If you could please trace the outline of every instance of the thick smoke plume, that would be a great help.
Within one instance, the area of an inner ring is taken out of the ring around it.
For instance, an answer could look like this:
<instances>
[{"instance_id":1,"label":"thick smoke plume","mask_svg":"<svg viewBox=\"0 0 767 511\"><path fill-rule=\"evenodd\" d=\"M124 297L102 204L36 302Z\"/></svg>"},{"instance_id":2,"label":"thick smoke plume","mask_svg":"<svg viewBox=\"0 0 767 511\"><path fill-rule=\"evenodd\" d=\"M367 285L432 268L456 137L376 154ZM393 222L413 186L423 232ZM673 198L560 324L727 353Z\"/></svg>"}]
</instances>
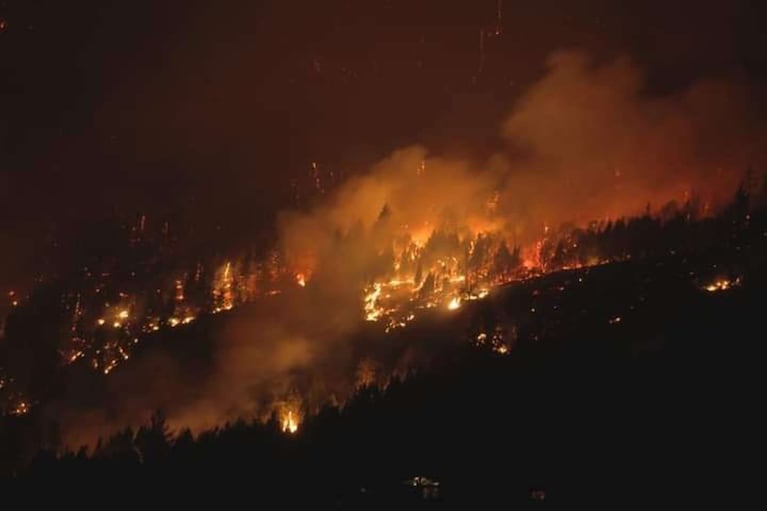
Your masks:
<instances>
[{"instance_id":1,"label":"thick smoke plume","mask_svg":"<svg viewBox=\"0 0 767 511\"><path fill-rule=\"evenodd\" d=\"M164 408L174 426L208 427L239 416L263 417L296 393L307 407L347 396L363 372L368 382L375 367L387 372L418 359L411 351L389 349L386 337L361 336L363 288L379 277L393 275L392 263L398 250L412 242L424 246L435 232L448 232L469 240L479 232L499 232L511 246L523 246L540 237L546 228L643 213L649 203L655 210L670 201L682 202L697 197L710 212L731 195L749 167L760 171L765 161L765 130L751 119L747 89L734 82L700 81L681 92L656 98L645 94L643 73L626 57L599 63L582 53L568 50L551 55L545 75L517 101L500 129L498 151L481 161L461 161L433 155L420 144L399 150L367 171L353 177L309 212L285 212L280 219L280 243L289 265L307 276L308 285L263 302L251 314L239 314L217 338L210 367L201 373L170 359L153 359L138 366L126 365L109 378L112 404L119 411L110 425L141 421L155 408ZM67 427L70 432L105 433L103 418L96 417L97 428L84 427L79 414Z\"/></svg>"},{"instance_id":2,"label":"thick smoke plume","mask_svg":"<svg viewBox=\"0 0 767 511\"><path fill-rule=\"evenodd\" d=\"M350 179L335 196L309 213L285 216L282 232L285 251L303 264L332 268L343 258L344 271L367 275L378 254L388 249L397 238L406 235L425 242L435 228L500 230L520 243L536 238L545 226L556 226L564 222L581 223L642 213L648 205L656 209L671 201L683 202L696 196L711 207L729 198L748 168L758 168L765 160L765 129L749 118L748 90L732 82L701 81L670 97L645 97L643 75L626 56L600 65L578 51L561 51L549 57L547 74L520 98L500 130L505 148L481 162L453 161L429 155L427 149L418 145L398 151L364 175ZM339 235L350 236L360 241L354 246L337 243Z\"/></svg>"},{"instance_id":3,"label":"thick smoke plume","mask_svg":"<svg viewBox=\"0 0 767 511\"><path fill-rule=\"evenodd\" d=\"M696 194L713 204L728 198L747 168L764 164L765 126L756 126L750 116L748 91L738 84L712 80L694 83L687 90L669 97L652 98L643 96L644 79L641 72L625 57L600 65L593 63L588 56L577 52L560 52L550 57L547 75L520 100L502 128L508 144L519 151L520 158L508 161L509 175L502 203L508 207L507 217L536 219L554 224L564 221L583 221L638 213L649 202L658 207L671 200L682 201Z\"/></svg>"}]
</instances>

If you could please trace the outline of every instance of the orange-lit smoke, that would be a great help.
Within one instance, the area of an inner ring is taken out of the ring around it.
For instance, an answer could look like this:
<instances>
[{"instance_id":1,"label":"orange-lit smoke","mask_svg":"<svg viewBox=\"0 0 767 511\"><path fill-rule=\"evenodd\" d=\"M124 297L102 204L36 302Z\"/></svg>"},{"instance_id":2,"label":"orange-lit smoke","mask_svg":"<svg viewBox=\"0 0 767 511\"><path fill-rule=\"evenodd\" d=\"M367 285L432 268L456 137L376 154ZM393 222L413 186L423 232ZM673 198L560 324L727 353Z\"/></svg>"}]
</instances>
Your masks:
<instances>
[{"instance_id":1,"label":"orange-lit smoke","mask_svg":"<svg viewBox=\"0 0 767 511\"><path fill-rule=\"evenodd\" d=\"M747 169L765 163L765 130L750 120L747 90L734 83L702 81L673 96L651 97L645 94L642 72L627 58L596 64L586 54L570 51L553 54L542 79L521 96L501 127L499 150L482 161L461 161L430 154L426 147L416 145L396 151L364 174L357 174L308 212L285 212L280 219L280 245L300 285L260 305L260 310L237 315L217 338L213 366L201 377L175 377L184 371L172 359L115 371L114 398L120 421L136 421L162 406L175 426L208 427L239 416L262 417L276 410L274 405L299 390L306 405L347 396L357 383L361 365L379 367L372 354L382 349L372 341L362 347L349 341L358 332L366 314L363 289L382 277L398 279L397 253L410 243L423 248L436 230L471 240L478 232L497 232L512 246L526 246L540 238L547 228L641 213L649 203L655 209L672 200L682 202L695 196L711 208L731 195ZM227 309L227 287L221 288L221 308ZM457 309L461 302L457 297L446 306ZM162 387L166 375L174 375L170 385ZM365 385L373 382L369 371L365 371ZM152 381L163 390L154 394ZM294 405L290 415L303 413Z\"/></svg>"},{"instance_id":2,"label":"orange-lit smoke","mask_svg":"<svg viewBox=\"0 0 767 511\"><path fill-rule=\"evenodd\" d=\"M694 194L713 205L729 198L748 168L765 164L767 132L750 118L748 90L736 83L711 80L694 83L686 90L671 96L649 97L644 94L645 83L641 72L626 56L604 64L595 64L586 54L571 51L556 53L549 58L547 75L521 98L501 129L503 136L518 157L499 157L497 165L507 173L500 204L505 217L514 219L517 229L543 222L555 226L561 222L586 221L640 213L649 202L656 209L673 200L682 203Z\"/></svg>"},{"instance_id":3,"label":"orange-lit smoke","mask_svg":"<svg viewBox=\"0 0 767 511\"><path fill-rule=\"evenodd\" d=\"M565 222L580 223L642 213L649 204L655 211L672 200L681 203L696 197L712 207L730 197L747 170L765 163L767 132L749 118L748 91L738 84L714 80L699 82L672 96L650 97L644 93L643 73L626 56L599 65L578 51L561 51L549 57L547 74L520 98L499 130L504 147L483 161L456 161L429 154L427 149L417 145L397 151L363 175L351 178L334 196L308 213L289 213L283 216L282 229L285 253L325 268L343 254L348 272L375 273L375 263L404 235L423 245L436 228L446 228L460 233L500 230L514 243L524 244L539 237L547 226L555 228Z\"/></svg>"}]
</instances>

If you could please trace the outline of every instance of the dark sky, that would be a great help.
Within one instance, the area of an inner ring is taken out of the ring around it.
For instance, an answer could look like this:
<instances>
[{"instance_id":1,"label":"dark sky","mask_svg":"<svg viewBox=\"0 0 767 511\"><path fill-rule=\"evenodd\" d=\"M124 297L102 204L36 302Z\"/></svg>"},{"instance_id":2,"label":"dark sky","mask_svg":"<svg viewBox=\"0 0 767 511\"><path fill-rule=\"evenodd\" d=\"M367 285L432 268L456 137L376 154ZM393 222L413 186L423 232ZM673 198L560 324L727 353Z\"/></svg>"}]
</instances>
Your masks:
<instances>
[{"instance_id":1,"label":"dark sky","mask_svg":"<svg viewBox=\"0 0 767 511\"><path fill-rule=\"evenodd\" d=\"M206 0L0 0L0 290L34 271L52 240L62 246L74 242L92 223L111 215L130 217L138 212L193 224L200 234L221 224L235 237L246 238L272 221L271 213L285 203L291 178L308 175L312 160L337 171L352 172L396 147L419 141L444 152L477 153L494 143L499 123L518 93L542 72L546 54L561 47L580 47L603 57L628 52L648 73L648 95L674 91L701 77L733 76L761 88L767 78L767 9L757 1L725 1L503 0L500 36L484 38L484 61L480 55L480 31L495 31L498 0L266 0L262 1Z\"/></svg>"}]
</instances>

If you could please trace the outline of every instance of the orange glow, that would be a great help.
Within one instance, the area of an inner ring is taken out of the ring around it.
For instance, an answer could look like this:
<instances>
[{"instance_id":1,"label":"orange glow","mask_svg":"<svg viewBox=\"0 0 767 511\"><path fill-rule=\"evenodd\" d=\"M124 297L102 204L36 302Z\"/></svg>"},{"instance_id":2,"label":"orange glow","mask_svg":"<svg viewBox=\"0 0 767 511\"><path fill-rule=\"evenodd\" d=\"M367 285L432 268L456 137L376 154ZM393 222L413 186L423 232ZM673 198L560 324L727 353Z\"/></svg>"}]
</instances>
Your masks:
<instances>
[{"instance_id":1,"label":"orange glow","mask_svg":"<svg viewBox=\"0 0 767 511\"><path fill-rule=\"evenodd\" d=\"M702 287L706 292L714 292L725 291L729 289L740 285L740 278L738 278L731 280L723 278L718 279Z\"/></svg>"},{"instance_id":2,"label":"orange glow","mask_svg":"<svg viewBox=\"0 0 767 511\"><path fill-rule=\"evenodd\" d=\"M16 416L26 415L29 411L30 407L28 403L24 401L20 401L11 409L9 413Z\"/></svg>"}]
</instances>

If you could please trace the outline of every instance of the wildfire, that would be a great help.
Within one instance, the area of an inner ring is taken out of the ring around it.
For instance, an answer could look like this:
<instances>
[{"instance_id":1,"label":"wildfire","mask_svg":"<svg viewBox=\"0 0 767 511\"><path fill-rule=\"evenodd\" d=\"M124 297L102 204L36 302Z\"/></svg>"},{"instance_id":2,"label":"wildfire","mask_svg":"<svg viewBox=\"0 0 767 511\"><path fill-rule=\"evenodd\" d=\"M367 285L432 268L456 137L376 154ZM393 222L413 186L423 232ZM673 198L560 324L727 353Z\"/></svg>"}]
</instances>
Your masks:
<instances>
[{"instance_id":1,"label":"wildfire","mask_svg":"<svg viewBox=\"0 0 767 511\"><path fill-rule=\"evenodd\" d=\"M484 299L498 286L561 269L585 267L614 260L579 251L580 237L572 232L552 231L546 225L533 237L520 246L496 215L499 197L494 193L488 200L485 215L461 219L457 225L428 217L397 224L394 238L375 239L378 259L373 275L365 274L366 282L356 281L361 319L380 323L385 333L406 327L423 311L434 308L455 311L468 301ZM109 304L106 300L116 295L113 291L129 289L112 281L116 273L104 271L86 273L96 282L91 291L78 290L70 295L69 311L71 320L69 344L60 350L62 364L71 364L80 359L97 371L107 374L130 355L141 335L192 323L199 315L226 311L257 298L277 295L295 286L304 287L318 269L315 255L310 253L302 259L275 249L264 259L225 260L212 267L198 261L194 268L180 269L170 278L141 292L119 291L119 303ZM501 354L508 352L514 343L495 339L495 334L488 332L487 339L477 339L478 343L488 342L490 348ZM709 292L726 290L740 283L740 279L730 280L721 278L701 288ZM611 325L621 322L621 317L607 318ZM17 299L18 295L11 290L8 298ZM292 410L293 423L298 415Z\"/></svg>"},{"instance_id":2,"label":"wildfire","mask_svg":"<svg viewBox=\"0 0 767 511\"><path fill-rule=\"evenodd\" d=\"M227 311L256 298L277 295L292 286L305 287L316 269L313 257L297 261L293 255L274 250L264 260L226 260L208 269L199 261L193 269L180 270L163 284L158 284L142 293L119 291L119 303L111 305L106 300L116 274L108 271L92 272L86 268L87 276L96 280L94 289L71 294L70 344L61 350L61 363L72 364L81 358L94 369L107 375L129 355L139 339L136 335L147 334L192 323L201 314ZM502 225L493 219L471 218L463 228L441 228L434 219L426 219L410 224L400 224L401 232L391 241L392 265L384 268L365 285L360 285L362 318L371 322L380 322L385 332L407 327L421 310L444 307L455 311L466 301L482 299L496 286L529 275L523 267L518 247L508 248ZM169 314L153 305L158 298L171 307ZM206 281L206 274L213 276L206 290L199 286ZM539 257L542 253L541 242L532 250ZM378 255L389 254L389 248L383 247ZM9 297L18 298L12 291Z\"/></svg>"}]
</instances>

